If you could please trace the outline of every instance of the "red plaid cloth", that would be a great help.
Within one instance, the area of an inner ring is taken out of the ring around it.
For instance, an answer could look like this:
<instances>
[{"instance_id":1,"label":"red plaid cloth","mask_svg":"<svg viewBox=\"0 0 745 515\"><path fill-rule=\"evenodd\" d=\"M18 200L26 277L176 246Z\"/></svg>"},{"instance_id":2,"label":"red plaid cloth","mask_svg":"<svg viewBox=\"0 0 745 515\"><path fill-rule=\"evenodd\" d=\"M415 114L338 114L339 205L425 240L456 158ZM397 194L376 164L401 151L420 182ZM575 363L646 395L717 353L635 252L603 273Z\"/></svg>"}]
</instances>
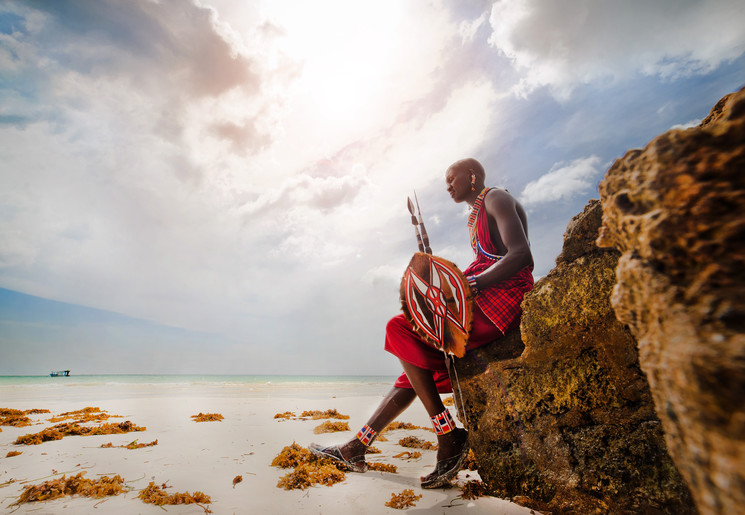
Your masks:
<instances>
[{"instance_id":1,"label":"red plaid cloth","mask_svg":"<svg viewBox=\"0 0 745 515\"><path fill-rule=\"evenodd\" d=\"M475 299L476 304L492 322L504 333L518 321L521 314L521 303L525 294L533 288L532 266L528 266L511 278L479 291ZM467 276L476 275L482 272L499 260L502 256L496 256L497 250L491 239L488 224L488 215L479 202L477 207L478 211L475 224L471 229L472 243L476 258L463 273Z\"/></svg>"}]
</instances>

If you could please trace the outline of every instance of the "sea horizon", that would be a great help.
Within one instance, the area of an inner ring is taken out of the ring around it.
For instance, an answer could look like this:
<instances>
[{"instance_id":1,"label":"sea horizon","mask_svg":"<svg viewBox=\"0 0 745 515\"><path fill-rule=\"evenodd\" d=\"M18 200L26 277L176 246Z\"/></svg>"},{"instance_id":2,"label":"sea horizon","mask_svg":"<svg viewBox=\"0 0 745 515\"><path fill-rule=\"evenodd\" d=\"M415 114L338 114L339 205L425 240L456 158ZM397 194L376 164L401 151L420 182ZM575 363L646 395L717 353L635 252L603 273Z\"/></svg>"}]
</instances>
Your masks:
<instances>
[{"instance_id":1,"label":"sea horizon","mask_svg":"<svg viewBox=\"0 0 745 515\"><path fill-rule=\"evenodd\" d=\"M292 375L252 374L86 374L52 377L48 375L0 375L0 399L11 393L31 399L55 398L60 395L73 399L117 398L126 397L155 397L163 395L225 397L315 397L370 395L383 395L390 389L396 377L391 375Z\"/></svg>"}]
</instances>

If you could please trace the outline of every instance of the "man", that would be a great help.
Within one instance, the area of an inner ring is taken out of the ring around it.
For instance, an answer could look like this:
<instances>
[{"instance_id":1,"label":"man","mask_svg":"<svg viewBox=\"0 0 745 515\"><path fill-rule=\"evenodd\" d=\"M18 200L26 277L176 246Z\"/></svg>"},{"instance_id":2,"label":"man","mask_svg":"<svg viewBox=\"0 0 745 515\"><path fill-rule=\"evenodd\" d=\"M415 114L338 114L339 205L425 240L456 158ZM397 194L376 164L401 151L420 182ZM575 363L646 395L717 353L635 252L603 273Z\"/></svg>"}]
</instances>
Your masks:
<instances>
[{"instance_id":1,"label":"man","mask_svg":"<svg viewBox=\"0 0 745 515\"><path fill-rule=\"evenodd\" d=\"M520 307L523 297L533 286L532 270L533 260L528 241L527 219L524 209L506 190L485 187L485 173L481 164L473 158L459 160L448 168L446 174L447 191L456 203L466 202L472 207L467 226L476 258L464 272L475 295L473 324L467 349L477 348L495 340L519 323ZM365 451L379 433L419 397L431 418L438 441L437 463L434 472L420 479L423 488L437 488L447 485L461 468L469 450L467 430L457 427L449 411L443 404L439 393L452 393L445 353L426 343L415 331L402 314L390 319L386 329L385 349L399 358L404 371L380 405L354 439L340 446L322 447L312 443L310 448L315 454L336 459L352 471L363 472L367 470Z\"/></svg>"}]
</instances>

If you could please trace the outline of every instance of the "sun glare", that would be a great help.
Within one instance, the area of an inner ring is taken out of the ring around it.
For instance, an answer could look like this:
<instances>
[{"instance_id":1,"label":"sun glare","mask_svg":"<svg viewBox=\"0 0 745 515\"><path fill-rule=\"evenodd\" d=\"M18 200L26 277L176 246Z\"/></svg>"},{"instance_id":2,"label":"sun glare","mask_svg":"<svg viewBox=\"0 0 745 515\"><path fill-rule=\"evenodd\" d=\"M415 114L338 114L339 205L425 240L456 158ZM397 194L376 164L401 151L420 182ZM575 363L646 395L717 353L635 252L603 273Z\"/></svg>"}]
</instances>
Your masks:
<instances>
[{"instance_id":1,"label":"sun glare","mask_svg":"<svg viewBox=\"0 0 745 515\"><path fill-rule=\"evenodd\" d=\"M298 93L308 105L312 106L319 116L331 121L348 121L374 115L384 100L384 90L391 73L389 64L395 57L394 53L399 46L399 30L403 8L401 3L393 1L376 2L373 7L344 1L328 1L320 3L303 3L289 12L277 13L277 22L282 24L285 31L284 43L285 51L302 62L302 74L296 87Z\"/></svg>"}]
</instances>

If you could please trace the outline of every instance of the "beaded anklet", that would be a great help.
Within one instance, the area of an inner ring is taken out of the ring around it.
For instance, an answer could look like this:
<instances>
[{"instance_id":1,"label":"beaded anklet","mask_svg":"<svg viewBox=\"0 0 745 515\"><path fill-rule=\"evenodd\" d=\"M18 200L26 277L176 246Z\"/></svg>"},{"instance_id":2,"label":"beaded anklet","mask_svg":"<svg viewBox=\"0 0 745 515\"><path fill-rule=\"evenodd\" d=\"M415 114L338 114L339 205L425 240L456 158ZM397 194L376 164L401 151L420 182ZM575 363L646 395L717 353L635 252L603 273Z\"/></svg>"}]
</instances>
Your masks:
<instances>
[{"instance_id":1,"label":"beaded anklet","mask_svg":"<svg viewBox=\"0 0 745 515\"><path fill-rule=\"evenodd\" d=\"M456 429L456 425L454 420L447 407L443 412L432 417L431 419L436 435L439 436L446 434Z\"/></svg>"},{"instance_id":2,"label":"beaded anklet","mask_svg":"<svg viewBox=\"0 0 745 515\"><path fill-rule=\"evenodd\" d=\"M366 424L359 431L356 436L357 439L366 446L370 445L377 435L377 432L370 427L370 426Z\"/></svg>"}]
</instances>

